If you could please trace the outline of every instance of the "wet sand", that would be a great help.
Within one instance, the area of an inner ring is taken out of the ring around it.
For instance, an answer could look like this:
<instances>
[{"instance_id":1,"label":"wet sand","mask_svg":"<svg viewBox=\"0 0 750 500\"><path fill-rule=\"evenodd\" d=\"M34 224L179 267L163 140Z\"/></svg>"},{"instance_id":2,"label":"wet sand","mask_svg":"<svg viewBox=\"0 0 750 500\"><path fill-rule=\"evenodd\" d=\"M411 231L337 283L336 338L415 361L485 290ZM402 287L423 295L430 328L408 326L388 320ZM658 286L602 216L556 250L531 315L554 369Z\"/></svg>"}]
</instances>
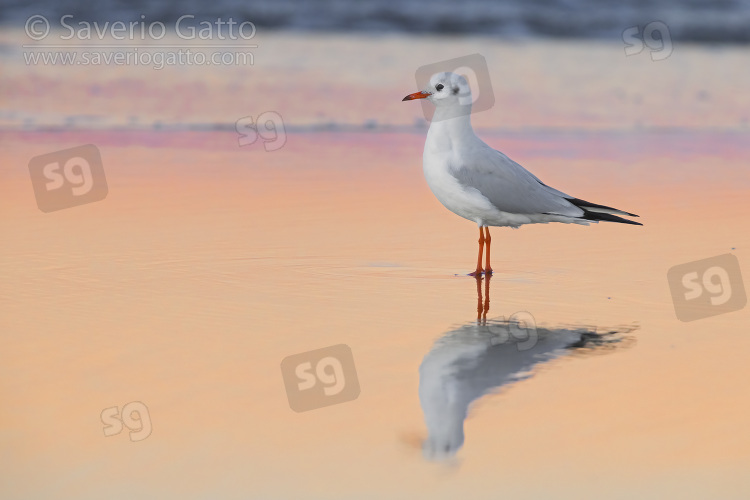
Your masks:
<instances>
[{"instance_id":1,"label":"wet sand","mask_svg":"<svg viewBox=\"0 0 750 500\"><path fill-rule=\"evenodd\" d=\"M480 136L553 186L578 197L638 213L643 227L601 223L587 227L557 224L494 229L489 319L527 310L541 327L553 330L581 324L601 332L617 326L629 331L627 345L598 356L562 356L539 367L533 376L475 401L465 423L465 444L450 463L426 462L418 445L427 435L418 393L420 364L439 338L476 320L477 282L464 274L475 265L476 227L445 210L431 195L420 173L424 130L341 132L291 128L284 148L267 153L259 143L242 149L232 131L120 130L87 128L77 122L62 130L20 129L10 117L2 134L0 222L4 239L0 288L0 360L2 497L11 498L494 498L743 498L750 493L747 383L748 309L685 323L676 318L666 274L672 266L725 253L736 255L746 275L750 270L750 227L746 215L750 153L738 95L721 96L708 121L676 104L663 104L672 114L644 106L644 117L624 122L619 108L602 105L619 84L612 75L596 84L592 108L605 119L589 121L587 112L571 112L576 102L558 97L555 114L513 112L502 82L494 110L476 116ZM346 72L333 84L318 63L334 59L335 37L314 40L323 53L309 62L283 55L301 38L277 35L266 42L270 80L302 64L288 85L315 81L316 88L287 102L287 92L271 89L247 114L276 108L292 126L326 123L315 109L334 100L358 124L369 118L409 126L420 112L400 102L385 110L377 105L386 94L413 92L412 69L389 81L390 72L412 66L405 57L386 65L399 47L411 46L420 63L431 62L429 41L389 37L370 55L385 61L382 73ZM45 214L37 208L27 166L33 156L88 143L99 147L110 191L103 201ZM284 357L336 344L351 346L362 392L356 400L303 413L291 411L279 367ZM614 66L632 64L632 57L601 55L605 49L583 45L513 47L482 42L486 58L502 52L508 65L543 67L558 49L582 71L594 56ZM131 442L127 431L105 438L101 411L140 400L147 406L153 432L143 441ZM708 53L695 48L665 64L647 62L668 81L680 74L702 74L699 84L684 80L691 97L705 85L733 86L702 71ZM190 123L233 123L237 104L220 96L236 75L230 71L201 102L202 91L187 91L203 111ZM43 73L13 66L3 83L17 93ZM23 108L45 122L33 91L17 104L4 94L5 109ZM127 95L114 93L108 120L127 122ZM80 89L85 73L59 73L61 88ZM67 100L50 100L50 115L70 116ZM164 82L144 82L141 96L161 96ZM161 120L177 120L176 101L168 100ZM554 82L539 83L541 97L561 91ZM645 77L632 87L646 96L650 88ZM741 49L728 49L715 57L735 58ZM374 76L387 81L387 92L371 83ZM664 122L671 129L638 128ZM368 42L354 39L347 52Z\"/></svg>"}]
</instances>

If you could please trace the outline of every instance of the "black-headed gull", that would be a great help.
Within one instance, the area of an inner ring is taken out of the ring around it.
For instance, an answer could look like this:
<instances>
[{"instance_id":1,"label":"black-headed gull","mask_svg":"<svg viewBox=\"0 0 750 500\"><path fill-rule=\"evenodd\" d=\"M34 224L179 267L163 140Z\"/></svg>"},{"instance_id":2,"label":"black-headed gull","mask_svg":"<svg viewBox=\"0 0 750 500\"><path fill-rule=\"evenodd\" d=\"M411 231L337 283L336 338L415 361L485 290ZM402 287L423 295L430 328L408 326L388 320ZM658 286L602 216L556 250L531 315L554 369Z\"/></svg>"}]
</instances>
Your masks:
<instances>
[{"instance_id":1,"label":"black-headed gull","mask_svg":"<svg viewBox=\"0 0 750 500\"><path fill-rule=\"evenodd\" d=\"M557 222L587 225L592 222L606 221L638 225L642 224L617 216L621 215L637 217L637 215L576 198L550 187L504 154L492 148L475 135L471 125L470 116L472 98L470 86L464 77L450 72L432 75L427 88L406 96L403 100L427 99L437 106L427 135L423 156L423 171L429 187L441 203L452 212L478 224L480 234L477 267L471 275L491 274L489 226L508 226L516 228L526 224ZM482 270L482 255L486 244L486 269Z\"/></svg>"}]
</instances>

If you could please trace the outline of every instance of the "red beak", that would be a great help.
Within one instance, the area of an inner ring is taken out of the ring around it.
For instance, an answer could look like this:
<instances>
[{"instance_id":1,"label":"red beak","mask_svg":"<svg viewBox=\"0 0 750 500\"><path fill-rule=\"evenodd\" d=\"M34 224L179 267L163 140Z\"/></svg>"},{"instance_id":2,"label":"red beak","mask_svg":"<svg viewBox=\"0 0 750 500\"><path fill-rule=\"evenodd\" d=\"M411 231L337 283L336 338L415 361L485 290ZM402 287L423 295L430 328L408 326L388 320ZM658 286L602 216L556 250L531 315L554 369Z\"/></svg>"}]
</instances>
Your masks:
<instances>
[{"instance_id":1,"label":"red beak","mask_svg":"<svg viewBox=\"0 0 750 500\"><path fill-rule=\"evenodd\" d=\"M408 95L402 99L402 101L406 101L418 99L423 99L428 97L432 94L431 93L423 91L419 91Z\"/></svg>"}]
</instances>

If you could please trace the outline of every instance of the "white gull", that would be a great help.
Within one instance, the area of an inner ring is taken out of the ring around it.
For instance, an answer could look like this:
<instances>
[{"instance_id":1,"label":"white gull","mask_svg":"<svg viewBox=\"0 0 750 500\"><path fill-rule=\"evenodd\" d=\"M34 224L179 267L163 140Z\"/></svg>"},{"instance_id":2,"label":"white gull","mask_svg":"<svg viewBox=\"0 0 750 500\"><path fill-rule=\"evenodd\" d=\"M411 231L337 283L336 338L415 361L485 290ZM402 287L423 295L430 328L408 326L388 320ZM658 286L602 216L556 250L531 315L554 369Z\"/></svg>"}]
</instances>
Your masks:
<instances>
[{"instance_id":1,"label":"white gull","mask_svg":"<svg viewBox=\"0 0 750 500\"><path fill-rule=\"evenodd\" d=\"M471 275L491 274L489 226L506 226L517 228L525 224L557 222L587 225L592 222L606 221L638 225L642 224L618 216L638 216L614 208L585 201L566 194L545 184L537 177L502 153L490 147L475 134L470 122L471 102L471 89L464 76L443 71L432 76L426 89L406 96L403 100L426 99L437 106L428 132L423 155L423 170L428 185L440 202L452 212L477 224L480 232L477 268ZM482 270L482 253L486 244L486 266Z\"/></svg>"}]
</instances>

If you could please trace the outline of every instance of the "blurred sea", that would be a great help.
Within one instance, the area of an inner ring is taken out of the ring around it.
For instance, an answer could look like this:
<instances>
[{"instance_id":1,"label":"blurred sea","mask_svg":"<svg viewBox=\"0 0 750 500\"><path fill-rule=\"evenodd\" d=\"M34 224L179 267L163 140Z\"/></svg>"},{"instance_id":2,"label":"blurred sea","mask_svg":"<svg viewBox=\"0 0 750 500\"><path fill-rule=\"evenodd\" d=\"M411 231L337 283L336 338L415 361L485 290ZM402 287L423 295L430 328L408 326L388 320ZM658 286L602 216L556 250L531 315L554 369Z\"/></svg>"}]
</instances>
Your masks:
<instances>
[{"instance_id":1,"label":"blurred sea","mask_svg":"<svg viewBox=\"0 0 750 500\"><path fill-rule=\"evenodd\" d=\"M667 23L673 40L700 42L750 43L750 0L662 0L655 2L644 0L452 0L369 0L365 1L331 0L276 0L272 1L218 0L207 2L192 0L170 3L141 0L104 0L94 3L82 0L46 0L30 3L20 0L0 0L0 24L23 24L31 15L40 14L53 19L66 15L75 16L71 21L133 21L174 23L181 15L192 14L196 19L250 21L260 28L305 31L469 34L496 35L507 38L589 38L620 39L624 29L633 26L642 26L656 20Z\"/></svg>"}]
</instances>

